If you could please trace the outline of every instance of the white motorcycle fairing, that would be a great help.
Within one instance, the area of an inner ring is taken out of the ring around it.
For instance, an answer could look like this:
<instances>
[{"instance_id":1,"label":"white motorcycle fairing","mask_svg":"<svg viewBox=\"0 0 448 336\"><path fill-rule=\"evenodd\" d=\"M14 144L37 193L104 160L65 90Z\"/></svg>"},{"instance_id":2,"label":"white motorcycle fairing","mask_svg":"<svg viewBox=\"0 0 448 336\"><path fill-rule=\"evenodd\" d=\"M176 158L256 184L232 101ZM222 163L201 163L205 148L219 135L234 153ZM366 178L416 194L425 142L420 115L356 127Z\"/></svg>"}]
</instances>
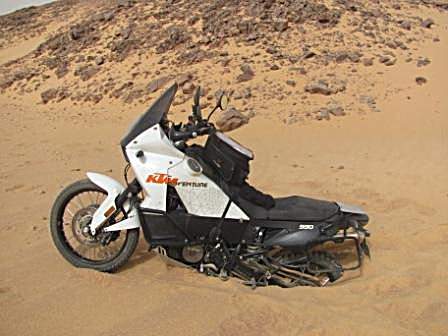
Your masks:
<instances>
[{"instance_id":1,"label":"white motorcycle fairing","mask_svg":"<svg viewBox=\"0 0 448 336\"><path fill-rule=\"evenodd\" d=\"M93 235L95 234L97 229L108 219L112 216L116 209L115 201L118 195L119 195L126 189L119 182L108 176L101 174L90 172L86 174L92 182L108 193L106 198L99 207L94 214L90 226L90 230ZM136 208L129 209L129 200L124 205L125 211L129 211L127 218L117 223L107 227L104 231L108 232L113 231L119 231L128 229L139 228L140 226L140 222Z\"/></svg>"},{"instance_id":2,"label":"white motorcycle fairing","mask_svg":"<svg viewBox=\"0 0 448 336\"><path fill-rule=\"evenodd\" d=\"M169 185L174 186L189 214L198 216L220 218L224 215L230 199L221 189L218 185L201 172L193 172L186 161L194 159L188 157L176 148L167 137L158 123L140 134L126 146L126 154L135 173L136 177L142 188L145 196L140 206L145 209L166 212L167 189ZM90 227L91 233L95 234L97 230L116 210L115 199L126 189L120 183L105 175L94 173L88 173L87 175L91 181L106 191L108 195L94 214ZM125 211L129 211L128 218L105 228L106 232L137 228L141 226L137 209L129 209L129 200L124 205ZM232 201L225 215L225 219L249 220L249 217Z\"/></svg>"},{"instance_id":3,"label":"white motorcycle fairing","mask_svg":"<svg viewBox=\"0 0 448 336\"><path fill-rule=\"evenodd\" d=\"M167 189L169 185L173 186L178 193L189 214L198 216L222 218L230 198L224 193L218 185L201 172L194 172L188 165L188 160L193 160L177 149L162 130L158 123L139 135L125 147L126 153L138 181L142 187L145 196L141 204L141 208L166 212ZM249 220L249 217L233 202L224 217L230 219Z\"/></svg>"}]
</instances>

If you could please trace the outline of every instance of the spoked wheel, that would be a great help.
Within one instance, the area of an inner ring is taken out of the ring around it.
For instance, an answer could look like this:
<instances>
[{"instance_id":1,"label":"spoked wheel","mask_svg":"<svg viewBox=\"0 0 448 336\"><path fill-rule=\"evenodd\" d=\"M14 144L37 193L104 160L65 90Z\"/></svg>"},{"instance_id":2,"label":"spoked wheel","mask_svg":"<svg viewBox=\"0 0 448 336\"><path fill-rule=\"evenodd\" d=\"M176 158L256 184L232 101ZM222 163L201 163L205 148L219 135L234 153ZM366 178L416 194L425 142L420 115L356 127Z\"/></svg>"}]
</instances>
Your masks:
<instances>
[{"instance_id":1,"label":"spoked wheel","mask_svg":"<svg viewBox=\"0 0 448 336\"><path fill-rule=\"evenodd\" d=\"M96 210L107 196L106 192L88 180L83 180L74 183L63 190L56 200L52 209L50 221L50 227L53 240L58 250L69 262L78 267L90 268L106 272L112 272L116 270L128 260L137 246L139 234L139 229L126 230L114 232L100 232L94 236L90 234L89 225Z\"/></svg>"}]
</instances>

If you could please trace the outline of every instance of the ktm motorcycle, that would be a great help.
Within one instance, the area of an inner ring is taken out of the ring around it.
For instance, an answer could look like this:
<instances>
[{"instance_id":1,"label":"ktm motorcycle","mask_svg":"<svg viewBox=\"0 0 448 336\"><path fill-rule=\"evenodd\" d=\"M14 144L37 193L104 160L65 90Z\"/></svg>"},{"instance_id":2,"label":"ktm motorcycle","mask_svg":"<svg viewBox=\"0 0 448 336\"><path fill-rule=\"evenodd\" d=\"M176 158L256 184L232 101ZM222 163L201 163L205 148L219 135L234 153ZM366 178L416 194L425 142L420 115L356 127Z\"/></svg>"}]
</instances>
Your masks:
<instances>
[{"instance_id":1,"label":"ktm motorcycle","mask_svg":"<svg viewBox=\"0 0 448 336\"><path fill-rule=\"evenodd\" d=\"M345 271L360 268L365 254L369 255L366 239L369 235L365 227L370 217L359 207L297 196L275 198L260 191L248 184L249 162L255 157L251 151L217 129L209 120L215 111L226 108L228 97L224 94L219 97L216 105L207 118L202 117L200 102L200 89L195 92L192 113L185 124L174 124L167 119L167 114L179 86L173 84L154 103L131 127L120 143L127 163L125 170L125 186L110 177L95 173L87 173L88 178L71 184L60 193L52 208L50 222L52 238L61 255L75 266L106 272L114 272L127 262L136 248L141 230L150 247L167 260L194 268L203 273L226 279L233 276L254 287L273 284L288 288L300 285L322 286L340 279ZM344 251L349 250L349 264L345 265L333 251L338 246L344 246ZM188 140L207 135L206 145L188 144ZM128 173L130 167L135 177L129 182Z\"/></svg>"}]
</instances>

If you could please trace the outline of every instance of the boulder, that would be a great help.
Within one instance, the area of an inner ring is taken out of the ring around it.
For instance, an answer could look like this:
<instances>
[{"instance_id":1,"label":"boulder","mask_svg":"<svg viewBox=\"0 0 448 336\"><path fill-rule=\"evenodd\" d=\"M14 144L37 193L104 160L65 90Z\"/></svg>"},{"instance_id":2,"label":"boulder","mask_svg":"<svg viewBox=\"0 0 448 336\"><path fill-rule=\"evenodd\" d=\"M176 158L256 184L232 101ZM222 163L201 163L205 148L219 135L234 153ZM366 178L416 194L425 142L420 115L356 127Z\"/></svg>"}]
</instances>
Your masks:
<instances>
[{"instance_id":1,"label":"boulder","mask_svg":"<svg viewBox=\"0 0 448 336\"><path fill-rule=\"evenodd\" d=\"M183 93L189 95L187 94L191 94L193 93L195 89L195 85L194 84L190 82L186 82L182 87L182 91Z\"/></svg>"},{"instance_id":2,"label":"boulder","mask_svg":"<svg viewBox=\"0 0 448 336\"><path fill-rule=\"evenodd\" d=\"M41 93L41 98L43 103L46 104L57 97L59 92L57 88L51 88Z\"/></svg>"},{"instance_id":3,"label":"boulder","mask_svg":"<svg viewBox=\"0 0 448 336\"><path fill-rule=\"evenodd\" d=\"M216 123L220 130L224 132L231 131L240 127L248 123L250 119L239 111L232 107L222 113L220 117Z\"/></svg>"},{"instance_id":4,"label":"boulder","mask_svg":"<svg viewBox=\"0 0 448 336\"><path fill-rule=\"evenodd\" d=\"M336 102L332 102L328 104L326 108L330 114L334 115L335 116L342 116L346 115L346 114L343 107L338 103Z\"/></svg>"},{"instance_id":5,"label":"boulder","mask_svg":"<svg viewBox=\"0 0 448 336\"><path fill-rule=\"evenodd\" d=\"M427 79L425 77L419 76L415 78L415 80L418 85L422 85L427 83Z\"/></svg>"},{"instance_id":6,"label":"boulder","mask_svg":"<svg viewBox=\"0 0 448 336\"><path fill-rule=\"evenodd\" d=\"M379 57L379 62L382 63L387 66L391 66L395 64L397 59L394 56L390 55L384 55Z\"/></svg>"},{"instance_id":7,"label":"boulder","mask_svg":"<svg viewBox=\"0 0 448 336\"><path fill-rule=\"evenodd\" d=\"M346 87L346 85L345 81L337 80L333 80L329 83L328 81L324 80L319 80L310 83L305 86L304 90L307 92L314 94L330 95L345 91Z\"/></svg>"},{"instance_id":8,"label":"boulder","mask_svg":"<svg viewBox=\"0 0 448 336\"><path fill-rule=\"evenodd\" d=\"M424 20L423 20L421 24L422 27L430 29L434 23L434 20L430 19L432 18L428 18Z\"/></svg>"},{"instance_id":9,"label":"boulder","mask_svg":"<svg viewBox=\"0 0 448 336\"><path fill-rule=\"evenodd\" d=\"M245 63L241 65L240 68L242 72L237 78L237 82L243 82L251 80L254 76L255 74L249 64Z\"/></svg>"}]
</instances>

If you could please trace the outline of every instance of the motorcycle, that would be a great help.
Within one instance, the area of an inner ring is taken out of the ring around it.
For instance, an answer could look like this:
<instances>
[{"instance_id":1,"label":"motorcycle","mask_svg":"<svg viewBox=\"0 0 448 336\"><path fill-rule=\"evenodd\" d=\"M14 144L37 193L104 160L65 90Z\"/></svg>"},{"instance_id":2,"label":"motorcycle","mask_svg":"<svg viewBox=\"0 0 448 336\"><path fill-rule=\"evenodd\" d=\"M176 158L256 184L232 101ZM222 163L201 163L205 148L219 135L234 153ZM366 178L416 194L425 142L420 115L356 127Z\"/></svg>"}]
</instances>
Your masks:
<instances>
[{"instance_id":1,"label":"motorcycle","mask_svg":"<svg viewBox=\"0 0 448 336\"><path fill-rule=\"evenodd\" d=\"M167 114L178 88L176 83L165 91L142 116L135 121L120 143L127 163L124 174L126 186L105 175L89 172L86 179L74 183L63 189L56 199L51 212L50 225L53 240L61 255L75 266L106 272L116 271L128 261L136 248L141 230L150 247L168 260L226 280L233 275L252 287L271 285L294 287L299 285L324 286L341 278L345 271L361 268L364 255L370 256L367 241L369 234L365 227L370 218L361 208L338 202L331 202L296 196L275 198L256 189L247 182L249 163L254 157L253 152L218 130L209 119L217 109L226 109L228 98L224 93L218 97L216 105L206 119L202 117L199 88L194 95L194 103L187 123L174 124L167 119ZM350 244L352 262L347 266L337 258L330 245L338 246ZM188 140L207 135L206 145L188 144ZM131 167L135 177L129 182L128 173Z\"/></svg>"}]
</instances>

